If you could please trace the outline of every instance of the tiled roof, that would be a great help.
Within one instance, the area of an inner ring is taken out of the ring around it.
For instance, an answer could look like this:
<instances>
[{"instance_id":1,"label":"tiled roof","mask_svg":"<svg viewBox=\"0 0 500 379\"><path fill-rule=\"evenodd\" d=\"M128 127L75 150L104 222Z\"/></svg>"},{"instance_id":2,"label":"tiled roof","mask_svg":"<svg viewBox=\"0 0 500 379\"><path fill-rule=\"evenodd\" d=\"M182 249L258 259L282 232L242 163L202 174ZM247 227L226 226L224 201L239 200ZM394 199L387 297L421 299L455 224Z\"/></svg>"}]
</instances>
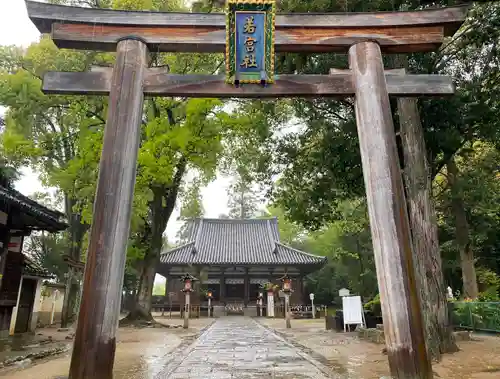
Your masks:
<instances>
[{"instance_id":1,"label":"tiled roof","mask_svg":"<svg viewBox=\"0 0 500 379\"><path fill-rule=\"evenodd\" d=\"M59 231L66 229L68 226L65 222L61 220L64 216L64 214L60 212L52 210L44 206L15 190L11 188L0 186L0 201L19 208L21 212L26 214L29 218L24 226L28 228L35 229L47 230L52 232Z\"/></svg>"},{"instance_id":2,"label":"tiled roof","mask_svg":"<svg viewBox=\"0 0 500 379\"><path fill-rule=\"evenodd\" d=\"M53 276L50 272L31 259L25 255L24 256L24 262L23 275L27 275L42 278L52 278Z\"/></svg>"},{"instance_id":3,"label":"tiled roof","mask_svg":"<svg viewBox=\"0 0 500 379\"><path fill-rule=\"evenodd\" d=\"M226 219L196 219L193 225L189 243L183 245L163 253L160 258L161 263L173 265L190 264L246 264L263 265L267 264L282 265L290 264L297 265L322 265L326 262L326 258L306 253L287 246L279 242L279 235L277 218L270 219L250 219L246 220Z\"/></svg>"}]
</instances>

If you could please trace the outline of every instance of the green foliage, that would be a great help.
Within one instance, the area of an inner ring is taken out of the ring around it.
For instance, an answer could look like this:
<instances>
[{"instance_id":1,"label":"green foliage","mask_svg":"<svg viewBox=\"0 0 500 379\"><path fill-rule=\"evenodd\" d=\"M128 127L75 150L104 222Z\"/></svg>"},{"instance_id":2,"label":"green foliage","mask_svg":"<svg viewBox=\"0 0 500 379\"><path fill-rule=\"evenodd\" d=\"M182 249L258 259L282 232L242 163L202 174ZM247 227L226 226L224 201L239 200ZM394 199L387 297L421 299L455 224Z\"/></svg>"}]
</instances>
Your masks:
<instances>
[{"instance_id":1,"label":"green foliage","mask_svg":"<svg viewBox=\"0 0 500 379\"><path fill-rule=\"evenodd\" d=\"M460 175L458 179L458 192L462 198L470 230L470 237L478 267L491 270L495 274L500 272L500 240L497 231L500 227L500 185L497 163L500 158L500 153L494 144L481 141L477 141L464 146L456 160ZM445 274L447 280L453 288L461 288L461 265L457 259L458 253L458 246L455 239L454 220L450 211L453 195L448 187L446 172L436 176L435 186L436 207L440 232L440 238ZM482 277L481 270L478 270L478 281L481 291L485 291L489 287Z\"/></svg>"},{"instance_id":2,"label":"green foliage","mask_svg":"<svg viewBox=\"0 0 500 379\"><path fill-rule=\"evenodd\" d=\"M300 249L303 245L304 242L307 237L305 229L299 225L291 221L286 218L285 213L282 209L276 206L271 206L267 208L267 213L261 217L267 218L271 216L277 218L278 222L279 233L281 242L295 248Z\"/></svg>"},{"instance_id":3,"label":"green foliage","mask_svg":"<svg viewBox=\"0 0 500 379\"><path fill-rule=\"evenodd\" d=\"M41 91L41 77L45 71L87 71L91 65L108 65L114 61L114 54L57 49L49 38L45 37L25 50L13 47L1 47L0 52L0 105L9 107L2 121L5 130L2 136L2 154L16 166L29 165L40 174L43 184L57 187L64 195L65 211L71 223L70 231L75 235L82 222L88 225L91 221L107 107L107 99L93 96L45 96ZM212 179L225 150L222 141L239 138L238 131L227 132L229 126L241 125L234 115L232 125L224 122L230 118L222 111L223 103L215 99L194 99L163 98L147 99L145 103L134 200L131 233L127 259L126 286L135 286L141 270L147 265L142 264L148 253L157 254L163 241L162 235L177 200L186 172L196 172L203 182ZM216 73L223 61L223 56L215 54L167 54L151 53L151 66L169 66L171 73ZM146 0L89 1L54 1L62 4L129 9L180 10L185 5L180 1ZM81 242L87 238L84 233L77 238ZM156 260L148 259L148 266Z\"/></svg>"},{"instance_id":4,"label":"green foliage","mask_svg":"<svg viewBox=\"0 0 500 379\"><path fill-rule=\"evenodd\" d=\"M53 274L58 282L65 282L64 275L68 272L68 267L62 256L67 254L70 248L70 234L66 231L57 234L53 234L42 231L33 231L30 236L25 238L23 252L28 255L30 259ZM61 203L61 198L60 194L53 197L49 193L37 192L30 197L39 203L44 205L51 209L58 209L57 204Z\"/></svg>"},{"instance_id":5,"label":"green foliage","mask_svg":"<svg viewBox=\"0 0 500 379\"><path fill-rule=\"evenodd\" d=\"M7 164L5 157L4 159L0 154L0 185L4 187L12 187L15 181L19 178L19 174L15 168L11 167Z\"/></svg>"},{"instance_id":6,"label":"green foliage","mask_svg":"<svg viewBox=\"0 0 500 379\"><path fill-rule=\"evenodd\" d=\"M265 291L271 291L275 292L279 291L280 288L279 285L274 284L270 282L268 282L261 285L260 286L261 289Z\"/></svg>"},{"instance_id":7,"label":"green foliage","mask_svg":"<svg viewBox=\"0 0 500 379\"><path fill-rule=\"evenodd\" d=\"M204 215L204 210L203 206L199 180L195 180L188 185L183 194L179 220L183 221L183 224L178 233L177 237L180 243L187 243L191 235L191 228L193 219L201 217Z\"/></svg>"},{"instance_id":8,"label":"green foliage","mask_svg":"<svg viewBox=\"0 0 500 379\"><path fill-rule=\"evenodd\" d=\"M500 331L500 302L456 302L451 303L453 308L452 317L452 322L455 327L458 327L475 330L494 331Z\"/></svg>"},{"instance_id":9,"label":"green foliage","mask_svg":"<svg viewBox=\"0 0 500 379\"><path fill-rule=\"evenodd\" d=\"M274 193L275 198L291 218L301 223L308 228L318 228L342 216L335 212L340 201L365 194L354 114L353 104L350 100L342 101L327 99L310 100L298 99L293 101L294 114L303 124L302 129L293 131L277 142L275 164L284 167L279 184ZM422 119L433 176L441 169L444 163L468 141L483 138L492 141L498 141L498 130L496 123L498 108L498 80L492 80L498 76L498 53L495 42L498 38L498 3L476 4L461 32L447 42L438 53L410 55L410 71L418 73L450 73L458 83L457 96L445 99L425 99L420 102ZM364 11L410 9L418 8L424 3L417 1L330 1L300 2L292 0L280 2L280 8L285 11L300 12ZM341 54L301 55L288 54L279 58L279 69L288 73L303 73L326 74L331 67L347 68L347 57ZM436 4L448 5L457 2L443 1ZM391 67L395 63L388 59L385 66Z\"/></svg>"},{"instance_id":10,"label":"green foliage","mask_svg":"<svg viewBox=\"0 0 500 379\"><path fill-rule=\"evenodd\" d=\"M476 272L480 291L481 291L479 295L478 300L484 302L500 302L500 295L499 291L500 287L500 276L495 272L490 269L482 267L479 267Z\"/></svg>"},{"instance_id":11,"label":"green foliage","mask_svg":"<svg viewBox=\"0 0 500 379\"><path fill-rule=\"evenodd\" d=\"M500 302L500 295L499 297L498 289L493 287L489 287L484 291L480 292L478 297L478 301L483 302Z\"/></svg>"},{"instance_id":12,"label":"green foliage","mask_svg":"<svg viewBox=\"0 0 500 379\"><path fill-rule=\"evenodd\" d=\"M68 269L67 264L64 262L63 257L68 248L68 240L66 235L62 234L49 234L42 232L32 234L29 238L27 238L24 252L35 262L40 266L46 269L55 276L58 282L64 282L64 275Z\"/></svg>"},{"instance_id":13,"label":"green foliage","mask_svg":"<svg viewBox=\"0 0 500 379\"><path fill-rule=\"evenodd\" d=\"M333 303L340 304L341 300L338 295L338 291L342 288L349 288L352 293L361 295L363 299L372 298L378 292L370 233L368 223L366 205L364 199L360 198L352 201L345 201L338 205L335 211L343 216L340 220L331 222L326 226L314 232L309 232L298 248L308 252L328 257L328 264L319 271L308 276L306 283L307 291L315 293L318 304L323 304L327 305Z\"/></svg>"},{"instance_id":14,"label":"green foliage","mask_svg":"<svg viewBox=\"0 0 500 379\"><path fill-rule=\"evenodd\" d=\"M372 312L376 316L381 316L381 309L380 294L377 294L375 297L364 305L364 309Z\"/></svg>"},{"instance_id":15,"label":"green foliage","mask_svg":"<svg viewBox=\"0 0 500 379\"><path fill-rule=\"evenodd\" d=\"M228 205L229 209L229 217L237 219L249 219L256 216L257 208L259 199L258 198L257 192L254 187L253 182L243 172L239 172L231 185L229 189L229 201Z\"/></svg>"}]
</instances>

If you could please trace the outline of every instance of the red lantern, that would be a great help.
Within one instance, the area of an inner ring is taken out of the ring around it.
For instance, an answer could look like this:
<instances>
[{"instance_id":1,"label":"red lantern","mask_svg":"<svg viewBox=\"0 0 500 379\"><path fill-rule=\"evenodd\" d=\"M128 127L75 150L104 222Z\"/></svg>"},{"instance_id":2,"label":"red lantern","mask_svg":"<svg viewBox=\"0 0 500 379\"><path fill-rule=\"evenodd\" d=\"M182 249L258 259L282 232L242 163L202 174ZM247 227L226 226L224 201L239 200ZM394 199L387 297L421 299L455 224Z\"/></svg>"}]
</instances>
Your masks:
<instances>
[{"instance_id":1,"label":"red lantern","mask_svg":"<svg viewBox=\"0 0 500 379\"><path fill-rule=\"evenodd\" d=\"M290 279L285 279L284 281L283 288L285 291L289 291L291 288L291 283Z\"/></svg>"},{"instance_id":2,"label":"red lantern","mask_svg":"<svg viewBox=\"0 0 500 379\"><path fill-rule=\"evenodd\" d=\"M188 274L183 275L181 278L181 280L184 284L183 292L192 292L192 288L193 282L195 282L197 279L188 273Z\"/></svg>"},{"instance_id":3,"label":"red lantern","mask_svg":"<svg viewBox=\"0 0 500 379\"><path fill-rule=\"evenodd\" d=\"M292 291L291 280L291 279L286 273L281 279L283 286L282 285L283 292L288 293Z\"/></svg>"}]
</instances>

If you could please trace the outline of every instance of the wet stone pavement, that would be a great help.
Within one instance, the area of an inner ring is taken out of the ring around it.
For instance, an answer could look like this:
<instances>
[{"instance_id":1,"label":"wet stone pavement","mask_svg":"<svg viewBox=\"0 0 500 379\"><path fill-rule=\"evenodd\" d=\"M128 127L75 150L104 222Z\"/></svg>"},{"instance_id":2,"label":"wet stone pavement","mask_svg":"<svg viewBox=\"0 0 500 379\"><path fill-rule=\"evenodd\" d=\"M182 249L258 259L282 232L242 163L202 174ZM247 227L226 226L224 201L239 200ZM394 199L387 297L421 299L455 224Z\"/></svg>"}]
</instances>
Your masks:
<instances>
[{"instance_id":1,"label":"wet stone pavement","mask_svg":"<svg viewBox=\"0 0 500 379\"><path fill-rule=\"evenodd\" d=\"M229 317L219 319L213 324L192 344L186 349L174 352L168 364L156 375L156 379L227 379L231 378L246 379L268 378L273 379L318 379L335 378L325 366L253 320L245 317Z\"/></svg>"}]
</instances>

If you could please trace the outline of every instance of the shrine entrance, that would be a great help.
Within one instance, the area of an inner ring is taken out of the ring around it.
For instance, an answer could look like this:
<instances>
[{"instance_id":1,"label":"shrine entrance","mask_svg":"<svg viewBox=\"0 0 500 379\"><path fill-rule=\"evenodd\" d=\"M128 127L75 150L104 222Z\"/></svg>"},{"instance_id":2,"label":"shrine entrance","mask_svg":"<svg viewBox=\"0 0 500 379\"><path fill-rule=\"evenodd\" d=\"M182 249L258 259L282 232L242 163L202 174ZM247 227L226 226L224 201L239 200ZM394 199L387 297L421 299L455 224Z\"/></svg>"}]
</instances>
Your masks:
<instances>
[{"instance_id":1,"label":"shrine entrance","mask_svg":"<svg viewBox=\"0 0 500 379\"><path fill-rule=\"evenodd\" d=\"M89 95L94 94L109 95L108 113L85 272L83 293L70 370L71 379L112 378L117 326L134 187L144 96L213 97L219 98L334 97L354 96L356 117L378 281L381 299L388 356L392 377L429 379L433 376L429 358L426 353L421 314L413 270L410 232L389 96L453 95L454 87L450 77L434 75L412 75L384 70L382 53L402 54L435 50L460 27L466 16L467 7L455 7L406 12L319 14L274 14L274 2L263 0L229 1L227 15L221 14L135 12L60 6L27 1L28 14L41 33L50 33L57 47L117 52L114 68L100 68L87 72L48 72L43 79L44 93ZM226 75L170 75L167 69L148 68L149 52L226 52ZM274 75L274 54L288 52L313 53L348 52L350 69L346 70L331 69L330 75Z\"/></svg>"}]
</instances>

